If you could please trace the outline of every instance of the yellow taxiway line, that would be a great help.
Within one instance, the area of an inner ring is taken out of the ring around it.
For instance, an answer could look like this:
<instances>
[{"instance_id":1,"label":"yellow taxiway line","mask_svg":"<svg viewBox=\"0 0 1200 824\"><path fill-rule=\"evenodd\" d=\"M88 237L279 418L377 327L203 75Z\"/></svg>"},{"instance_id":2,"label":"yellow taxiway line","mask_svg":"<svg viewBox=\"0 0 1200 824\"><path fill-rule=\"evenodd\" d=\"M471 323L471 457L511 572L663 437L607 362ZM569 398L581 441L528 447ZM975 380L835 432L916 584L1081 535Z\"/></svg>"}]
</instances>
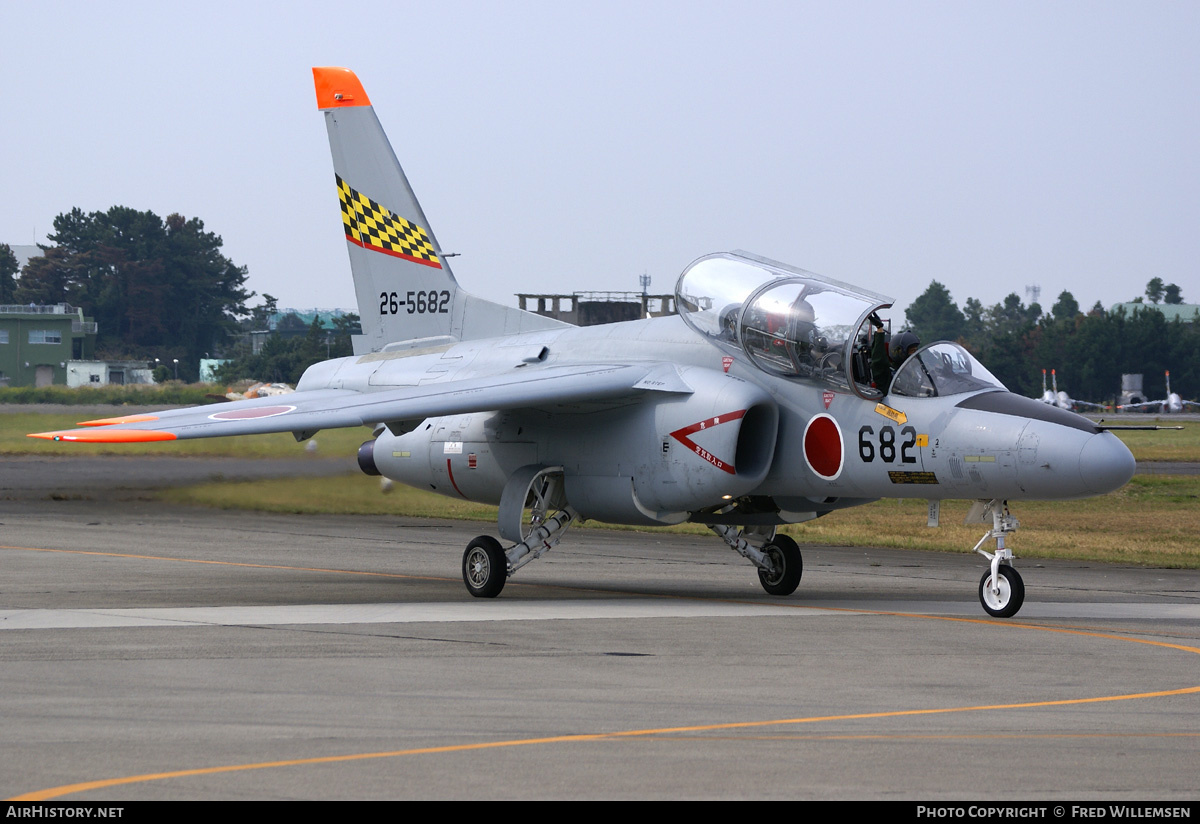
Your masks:
<instances>
[{"instance_id":1,"label":"yellow taxiway line","mask_svg":"<svg viewBox=\"0 0 1200 824\"><path fill-rule=\"evenodd\" d=\"M531 746L620 740L629 738L754 729L828 722L1069 706L1197 694L1200 690L1198 685L1176 689L1095 697L943 708L917 709L657 728L519 739L242 764L153 773L83 782L44 789L12 797L8 801L42 801L77 793L138 783L217 774L288 767ZM780 608L829 610L850 613L981 624L1037 631L1052 632L1142 644L1200 654L1198 647L1086 630L1002 621L909 613L779 604ZM89 551L0 546L5 549L68 553L273 569L286 569L405 578L421 577L395 574L205 560Z\"/></svg>"}]
</instances>

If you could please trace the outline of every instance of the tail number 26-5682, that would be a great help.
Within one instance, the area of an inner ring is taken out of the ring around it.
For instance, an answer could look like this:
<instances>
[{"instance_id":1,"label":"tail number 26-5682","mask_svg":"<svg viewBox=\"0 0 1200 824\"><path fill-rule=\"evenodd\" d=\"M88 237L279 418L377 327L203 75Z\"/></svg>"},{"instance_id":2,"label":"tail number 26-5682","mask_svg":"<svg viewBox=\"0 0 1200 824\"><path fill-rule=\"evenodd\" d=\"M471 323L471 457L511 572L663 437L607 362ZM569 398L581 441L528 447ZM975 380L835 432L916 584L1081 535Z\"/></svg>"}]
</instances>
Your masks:
<instances>
[{"instance_id":1,"label":"tail number 26-5682","mask_svg":"<svg viewBox=\"0 0 1200 824\"><path fill-rule=\"evenodd\" d=\"M401 299L398 292L381 292L379 309L380 315L399 314L403 311L408 314L447 313L450 301L450 294L448 290L436 291L410 291L405 294L405 299Z\"/></svg>"}]
</instances>

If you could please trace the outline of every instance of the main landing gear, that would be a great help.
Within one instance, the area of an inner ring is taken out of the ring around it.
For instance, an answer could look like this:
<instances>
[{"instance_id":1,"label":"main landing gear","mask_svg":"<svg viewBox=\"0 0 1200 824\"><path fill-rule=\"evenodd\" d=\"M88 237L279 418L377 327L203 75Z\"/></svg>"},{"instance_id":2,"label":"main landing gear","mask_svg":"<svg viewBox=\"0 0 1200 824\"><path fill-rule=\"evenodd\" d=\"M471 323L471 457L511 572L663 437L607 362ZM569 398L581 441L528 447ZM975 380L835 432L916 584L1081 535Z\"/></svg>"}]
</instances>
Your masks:
<instances>
[{"instance_id":1,"label":"main landing gear","mask_svg":"<svg viewBox=\"0 0 1200 824\"><path fill-rule=\"evenodd\" d=\"M522 566L545 553L556 544L577 516L569 505L550 518L540 521L521 543L505 551L496 539L486 535L475 538L465 550L462 563L463 580L469 592L476 597L491 598L500 594L508 577ZM796 590L801 580L803 571L802 554L796 542L786 535L748 531L740 533L736 527L720 525L708 525L733 549L748 559L757 567L760 584L769 595L788 596Z\"/></svg>"},{"instance_id":2,"label":"main landing gear","mask_svg":"<svg viewBox=\"0 0 1200 824\"><path fill-rule=\"evenodd\" d=\"M508 577L521 567L544 554L559 542L578 515L565 499L562 466L546 467L531 465L517 470L510 478L502 493L498 516L500 537L517 543L506 550L497 539L485 535L475 538L466 548L462 561L463 582L472 596L491 599L500 594ZM791 537L776 534L775 526L738 526L709 524L710 528L732 548L755 565L762 588L771 595L788 596L798 588L803 572L802 552Z\"/></svg>"},{"instance_id":3,"label":"main landing gear","mask_svg":"<svg viewBox=\"0 0 1200 824\"><path fill-rule=\"evenodd\" d=\"M478 537L470 543L464 552L462 566L464 582L470 594L477 597L492 598L500 594L508 577L526 564L544 554L557 544L577 516L574 510L568 506L532 529L525 540L507 550L503 549L499 541L487 535Z\"/></svg>"},{"instance_id":4,"label":"main landing gear","mask_svg":"<svg viewBox=\"0 0 1200 824\"><path fill-rule=\"evenodd\" d=\"M489 598L497 596L503 588L508 572L508 563L506 555L500 543L493 537L485 535L476 538L469 543L464 554L462 564L463 579L469 592L474 596Z\"/></svg>"},{"instance_id":5,"label":"main landing gear","mask_svg":"<svg viewBox=\"0 0 1200 824\"><path fill-rule=\"evenodd\" d=\"M521 567L544 554L559 542L569 527L578 517L576 511L565 502L561 467L544 468L531 466L514 473L502 495L499 516L499 526L502 537L520 541L505 551L496 539L486 535L478 537L468 544L462 559L463 582L472 596L493 599L500 594L508 577Z\"/></svg>"},{"instance_id":6,"label":"main landing gear","mask_svg":"<svg viewBox=\"0 0 1200 824\"><path fill-rule=\"evenodd\" d=\"M994 500L976 503L968 515L967 522L986 522L986 516L991 515L993 526L974 547L974 551L989 559L990 567L983 575L979 584L979 598L984 610L993 617L1012 617L1021 609L1025 595L1025 587L1020 575L1012 565L1013 554L1005 545L1005 535L1018 529L1020 523L1009 512L1006 501ZM996 553L990 553L982 549L982 545L990 538L996 539Z\"/></svg>"},{"instance_id":7,"label":"main landing gear","mask_svg":"<svg viewBox=\"0 0 1200 824\"><path fill-rule=\"evenodd\" d=\"M761 568L757 571L760 583L765 591L770 595L785 596L792 594L800 583L803 569L801 552L795 541L786 535L777 535L763 548L772 566L770 571Z\"/></svg>"},{"instance_id":8,"label":"main landing gear","mask_svg":"<svg viewBox=\"0 0 1200 824\"><path fill-rule=\"evenodd\" d=\"M775 533L774 527L747 527L740 532L735 526L708 524L709 528L725 541L729 547L748 559L757 567L760 584L769 595L788 596L796 590L801 580L803 570L802 555L796 542L788 536Z\"/></svg>"}]
</instances>

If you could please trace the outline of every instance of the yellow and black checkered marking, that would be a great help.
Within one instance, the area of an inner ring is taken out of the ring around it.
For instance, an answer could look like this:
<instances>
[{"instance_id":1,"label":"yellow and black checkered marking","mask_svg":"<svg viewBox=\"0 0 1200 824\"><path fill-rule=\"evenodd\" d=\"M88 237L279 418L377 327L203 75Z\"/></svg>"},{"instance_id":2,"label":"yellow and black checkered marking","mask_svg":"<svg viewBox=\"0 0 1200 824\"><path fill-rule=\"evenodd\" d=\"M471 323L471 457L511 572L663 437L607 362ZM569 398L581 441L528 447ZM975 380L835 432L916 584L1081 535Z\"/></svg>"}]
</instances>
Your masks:
<instances>
[{"instance_id":1,"label":"yellow and black checkered marking","mask_svg":"<svg viewBox=\"0 0 1200 824\"><path fill-rule=\"evenodd\" d=\"M429 238L424 229L391 212L376 202L351 188L340 177L335 175L346 238L360 246L437 268L442 268Z\"/></svg>"}]
</instances>

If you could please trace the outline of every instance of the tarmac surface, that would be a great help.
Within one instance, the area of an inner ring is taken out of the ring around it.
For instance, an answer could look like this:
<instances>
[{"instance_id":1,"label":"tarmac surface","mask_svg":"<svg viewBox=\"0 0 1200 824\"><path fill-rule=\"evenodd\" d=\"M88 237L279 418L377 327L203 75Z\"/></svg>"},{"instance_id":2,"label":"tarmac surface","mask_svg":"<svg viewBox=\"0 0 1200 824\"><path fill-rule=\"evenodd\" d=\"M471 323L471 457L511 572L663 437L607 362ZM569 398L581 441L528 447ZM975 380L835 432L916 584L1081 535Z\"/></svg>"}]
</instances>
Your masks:
<instances>
[{"instance_id":1,"label":"tarmac surface","mask_svg":"<svg viewBox=\"0 0 1200 824\"><path fill-rule=\"evenodd\" d=\"M804 546L805 575L797 594L780 600L763 593L750 566L714 538L575 529L550 554L517 572L497 600L470 599L459 576L462 548L488 525L381 517L280 516L163 506L138 490L198 476L248 477L274 463L151 458L71 459L67 489L62 465L41 458L0 463L0 796L76 801L153 799L624 798L1193 801L1200 793L1195 771L1200 729L1200 572L1047 562L1020 564L1029 595L1017 618L993 621L979 608L977 589L984 567L979 556Z\"/></svg>"}]
</instances>

